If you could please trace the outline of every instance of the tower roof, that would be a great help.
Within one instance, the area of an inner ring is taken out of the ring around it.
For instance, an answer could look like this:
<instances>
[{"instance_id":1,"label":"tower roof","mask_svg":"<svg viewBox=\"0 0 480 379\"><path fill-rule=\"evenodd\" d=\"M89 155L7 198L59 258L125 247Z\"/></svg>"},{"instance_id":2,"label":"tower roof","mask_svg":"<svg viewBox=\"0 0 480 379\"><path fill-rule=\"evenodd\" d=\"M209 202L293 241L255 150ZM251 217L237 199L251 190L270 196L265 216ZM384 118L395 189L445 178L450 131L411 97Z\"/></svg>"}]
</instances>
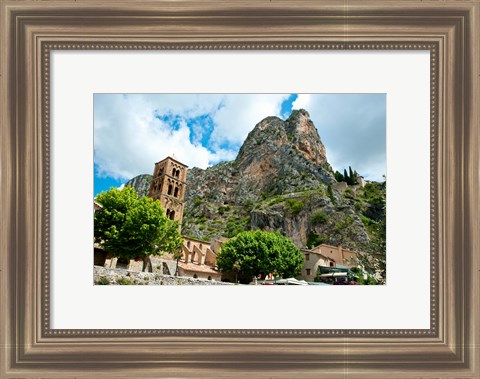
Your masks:
<instances>
[{"instance_id":1,"label":"tower roof","mask_svg":"<svg viewBox=\"0 0 480 379\"><path fill-rule=\"evenodd\" d=\"M167 160L171 160L186 168L188 168L188 166L174 158L170 157L172 156L167 156L167 157L155 163L156 164L160 163Z\"/></svg>"}]
</instances>

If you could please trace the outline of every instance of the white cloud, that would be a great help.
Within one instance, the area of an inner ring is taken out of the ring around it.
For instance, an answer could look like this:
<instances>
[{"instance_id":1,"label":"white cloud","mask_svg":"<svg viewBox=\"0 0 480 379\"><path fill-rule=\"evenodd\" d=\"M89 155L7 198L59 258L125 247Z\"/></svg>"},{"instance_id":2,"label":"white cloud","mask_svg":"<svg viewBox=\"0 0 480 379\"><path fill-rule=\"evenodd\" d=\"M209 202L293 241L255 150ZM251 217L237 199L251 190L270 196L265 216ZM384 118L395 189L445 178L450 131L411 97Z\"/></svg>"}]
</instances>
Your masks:
<instances>
[{"instance_id":1,"label":"white cloud","mask_svg":"<svg viewBox=\"0 0 480 379\"><path fill-rule=\"evenodd\" d=\"M183 109L183 114L194 117L210 109L211 104L196 102L191 102L191 106L187 106L185 99L178 98L177 104L168 96L161 99L148 96L136 95L132 96L116 95L95 95L95 127L94 140L95 162L98 166L99 176L109 176L115 178L128 179L140 174L153 172L154 163L169 155L175 155L181 161L190 166L207 167L211 158L216 159L217 155L211 153L203 146L190 143L190 130L185 123L181 123L177 130L173 130L163 122L155 117L157 111L175 111Z\"/></svg>"},{"instance_id":2,"label":"white cloud","mask_svg":"<svg viewBox=\"0 0 480 379\"><path fill-rule=\"evenodd\" d=\"M179 160L191 167L205 168L209 165L224 160L233 160L236 156L237 150L255 124L265 117L279 114L282 102L288 95L269 95L175 94L135 94L131 95L115 94L96 94L94 100L94 143L95 159L100 177L107 176L119 179L129 179L140 174L153 172L154 163L169 155L174 155ZM198 123L187 125L187 120L208 114L213 120L214 126L208 146L202 146L201 142L204 133L203 126ZM177 116L175 128L161 119L163 115Z\"/></svg>"},{"instance_id":3,"label":"white cloud","mask_svg":"<svg viewBox=\"0 0 480 379\"><path fill-rule=\"evenodd\" d=\"M277 94L255 94L253 95L227 95L224 99L224 107L217 111L214 118L216 127L212 135L213 142L219 145L225 142L241 146L248 134L254 127L259 122L267 116L280 116L281 106L282 103L289 95Z\"/></svg>"}]
</instances>

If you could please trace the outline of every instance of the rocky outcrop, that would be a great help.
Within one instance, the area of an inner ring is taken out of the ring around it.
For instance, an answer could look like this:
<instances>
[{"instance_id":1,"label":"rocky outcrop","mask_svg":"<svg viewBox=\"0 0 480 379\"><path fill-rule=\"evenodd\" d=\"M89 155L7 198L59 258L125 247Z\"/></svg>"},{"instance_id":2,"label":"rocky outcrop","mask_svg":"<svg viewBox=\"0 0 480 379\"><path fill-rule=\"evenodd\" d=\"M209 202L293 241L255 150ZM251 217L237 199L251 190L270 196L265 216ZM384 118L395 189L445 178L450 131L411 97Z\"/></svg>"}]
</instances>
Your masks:
<instances>
[{"instance_id":1,"label":"rocky outcrop","mask_svg":"<svg viewBox=\"0 0 480 379\"><path fill-rule=\"evenodd\" d=\"M131 186L138 192L139 196L140 197L147 196L152 179L152 175L147 174L143 174L135 177L129 180L125 185L126 186Z\"/></svg>"},{"instance_id":2,"label":"rocky outcrop","mask_svg":"<svg viewBox=\"0 0 480 379\"><path fill-rule=\"evenodd\" d=\"M337 194L337 199L333 198L334 202L321 190L309 190L268 199L262 202L250 212L250 225L251 229L279 230L285 235L291 238L297 246L306 247L312 247L321 243L325 243L336 246L340 245L356 250L368 244L370 238L360 217L346 201Z\"/></svg>"},{"instance_id":3,"label":"rocky outcrop","mask_svg":"<svg viewBox=\"0 0 480 379\"><path fill-rule=\"evenodd\" d=\"M238 172L242 179L238 189L242 192L252 192L251 198L259 199L253 195L276 195L311 188L319 188L327 184L335 182L331 168L327 160L326 151L316 128L305 110L295 110L286 121L276 117L267 117L255 126L248 136L241 148L235 161Z\"/></svg>"},{"instance_id":4,"label":"rocky outcrop","mask_svg":"<svg viewBox=\"0 0 480 379\"><path fill-rule=\"evenodd\" d=\"M206 169L192 168L188 172L182 233L187 236L207 240L215 236L233 237L241 231L251 229L277 230L292 239L297 246L304 247L326 243L336 246L340 245L355 250L364 250L373 238L378 238L379 233L374 226L385 219L381 209L385 199L385 183L369 183L364 189L357 186L339 186L328 162L326 149L307 111L295 109L286 120L275 117L267 117L259 122L248 135L234 161L220 163ZM136 179L144 176L133 178L133 185L139 187L142 180Z\"/></svg>"}]
</instances>

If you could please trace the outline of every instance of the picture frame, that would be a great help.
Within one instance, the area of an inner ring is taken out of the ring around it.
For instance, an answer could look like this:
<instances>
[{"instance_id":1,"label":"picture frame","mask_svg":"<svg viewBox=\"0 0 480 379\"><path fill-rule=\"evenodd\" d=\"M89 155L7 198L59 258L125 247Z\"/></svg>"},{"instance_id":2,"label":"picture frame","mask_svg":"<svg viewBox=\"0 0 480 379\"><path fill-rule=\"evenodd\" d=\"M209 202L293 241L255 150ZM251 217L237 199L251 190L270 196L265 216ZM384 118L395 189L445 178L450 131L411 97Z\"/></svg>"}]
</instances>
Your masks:
<instances>
[{"instance_id":1,"label":"picture frame","mask_svg":"<svg viewBox=\"0 0 480 379\"><path fill-rule=\"evenodd\" d=\"M1 77L1 181L4 192L1 198L0 281L0 378L36 377L123 378L150 377L216 377L383 378L480 377L480 333L479 184L480 6L479 1L407 1L400 3L385 1L256 1L141 1L137 2L89 1L68 2L48 1L2 1L1 6L2 33ZM49 111L50 51L57 50L153 50L157 49L292 50L300 49L369 50L429 50L431 55L431 311L430 328L407 330L264 329L66 330L50 329L50 255L49 234L50 200Z\"/></svg>"}]
</instances>

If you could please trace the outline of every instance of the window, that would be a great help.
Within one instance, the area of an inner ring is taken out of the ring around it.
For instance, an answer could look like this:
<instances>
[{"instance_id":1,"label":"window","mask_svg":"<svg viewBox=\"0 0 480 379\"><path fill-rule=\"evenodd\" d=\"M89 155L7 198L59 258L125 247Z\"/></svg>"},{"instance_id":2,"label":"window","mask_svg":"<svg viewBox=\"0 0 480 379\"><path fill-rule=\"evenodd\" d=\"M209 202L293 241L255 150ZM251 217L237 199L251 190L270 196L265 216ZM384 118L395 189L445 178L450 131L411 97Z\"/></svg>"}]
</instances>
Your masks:
<instances>
[{"instance_id":1,"label":"window","mask_svg":"<svg viewBox=\"0 0 480 379\"><path fill-rule=\"evenodd\" d=\"M172 170L172 176L175 176L175 173L176 171L174 167Z\"/></svg>"},{"instance_id":2,"label":"window","mask_svg":"<svg viewBox=\"0 0 480 379\"><path fill-rule=\"evenodd\" d=\"M334 263L332 262L330 262L330 267L334 267Z\"/></svg>"},{"instance_id":3,"label":"window","mask_svg":"<svg viewBox=\"0 0 480 379\"><path fill-rule=\"evenodd\" d=\"M310 254L305 254L305 261L309 261L309 258Z\"/></svg>"},{"instance_id":4,"label":"window","mask_svg":"<svg viewBox=\"0 0 480 379\"><path fill-rule=\"evenodd\" d=\"M169 218L170 214L170 209L168 209L167 208L166 213L167 218Z\"/></svg>"},{"instance_id":5,"label":"window","mask_svg":"<svg viewBox=\"0 0 480 379\"><path fill-rule=\"evenodd\" d=\"M179 188L177 186L174 191L174 197L178 197Z\"/></svg>"},{"instance_id":6,"label":"window","mask_svg":"<svg viewBox=\"0 0 480 379\"><path fill-rule=\"evenodd\" d=\"M175 211L172 210L170 213L170 219L173 220L174 220L175 215Z\"/></svg>"},{"instance_id":7,"label":"window","mask_svg":"<svg viewBox=\"0 0 480 379\"><path fill-rule=\"evenodd\" d=\"M176 171L176 175L174 175L178 178L180 174L180 170L178 168Z\"/></svg>"},{"instance_id":8,"label":"window","mask_svg":"<svg viewBox=\"0 0 480 379\"><path fill-rule=\"evenodd\" d=\"M169 183L168 190L168 195L171 195L173 190L173 186L170 184Z\"/></svg>"},{"instance_id":9,"label":"window","mask_svg":"<svg viewBox=\"0 0 480 379\"><path fill-rule=\"evenodd\" d=\"M311 274L311 269L306 269L306 275L310 276Z\"/></svg>"}]
</instances>

